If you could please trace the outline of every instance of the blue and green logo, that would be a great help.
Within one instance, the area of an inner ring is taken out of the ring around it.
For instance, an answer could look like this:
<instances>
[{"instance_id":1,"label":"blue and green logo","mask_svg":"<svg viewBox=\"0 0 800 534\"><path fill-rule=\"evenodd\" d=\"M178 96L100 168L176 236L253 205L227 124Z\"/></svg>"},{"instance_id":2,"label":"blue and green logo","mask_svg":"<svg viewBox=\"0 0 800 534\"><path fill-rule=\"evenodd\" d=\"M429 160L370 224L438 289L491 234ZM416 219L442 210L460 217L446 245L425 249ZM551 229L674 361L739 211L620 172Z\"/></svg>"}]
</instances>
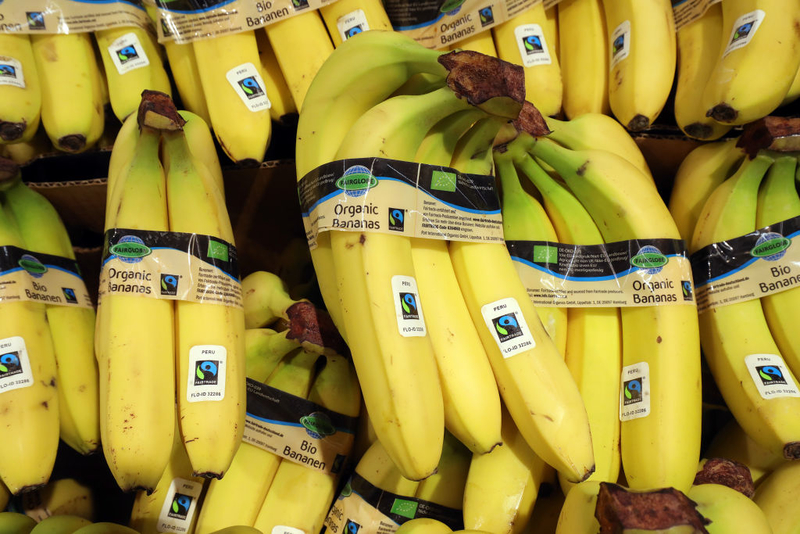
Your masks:
<instances>
[{"instance_id":1,"label":"blue and green logo","mask_svg":"<svg viewBox=\"0 0 800 534\"><path fill-rule=\"evenodd\" d=\"M523 46L527 55L542 53L544 52L543 47L542 41L542 37L538 35L530 35L522 38Z\"/></svg>"},{"instance_id":2,"label":"blue and green logo","mask_svg":"<svg viewBox=\"0 0 800 534\"><path fill-rule=\"evenodd\" d=\"M356 197L364 195L369 189L377 186L378 182L377 177L373 176L369 169L361 165L355 165L348 168L336 182L336 187L344 191L347 196Z\"/></svg>"},{"instance_id":3,"label":"blue and green logo","mask_svg":"<svg viewBox=\"0 0 800 534\"><path fill-rule=\"evenodd\" d=\"M502 343L523 335L522 329L520 328L519 323L514 312L511 312L492 319L493 326L498 336L499 341Z\"/></svg>"},{"instance_id":4,"label":"blue and green logo","mask_svg":"<svg viewBox=\"0 0 800 534\"><path fill-rule=\"evenodd\" d=\"M143 240L136 236L126 235L119 239L117 243L109 247L109 252L125 263L138 263L146 256L151 254L152 250L146 245Z\"/></svg>"},{"instance_id":5,"label":"blue and green logo","mask_svg":"<svg viewBox=\"0 0 800 534\"><path fill-rule=\"evenodd\" d=\"M16 69L14 66L7 64L0 64L0 77L16 78Z\"/></svg>"},{"instance_id":6,"label":"blue and green logo","mask_svg":"<svg viewBox=\"0 0 800 534\"><path fill-rule=\"evenodd\" d=\"M325 437L330 436L336 433L336 429L330 419L328 415L323 412L313 412L311 414L301 417L299 421L313 439L322 439Z\"/></svg>"},{"instance_id":7,"label":"blue and green logo","mask_svg":"<svg viewBox=\"0 0 800 534\"><path fill-rule=\"evenodd\" d=\"M627 406L631 404L637 403L642 401L642 385L643 377L630 380L623 383L623 392L624 398L623 405Z\"/></svg>"},{"instance_id":8,"label":"blue and green logo","mask_svg":"<svg viewBox=\"0 0 800 534\"><path fill-rule=\"evenodd\" d=\"M465 0L445 0L440 8L440 12L449 15L453 15L457 14Z\"/></svg>"},{"instance_id":9,"label":"blue and green logo","mask_svg":"<svg viewBox=\"0 0 800 534\"><path fill-rule=\"evenodd\" d=\"M786 385L787 383L782 371L779 367L772 365L768 365L766 366L756 366L756 370L760 379L761 379L763 385Z\"/></svg>"},{"instance_id":10,"label":"blue and green logo","mask_svg":"<svg viewBox=\"0 0 800 534\"><path fill-rule=\"evenodd\" d=\"M400 208L392 208L390 207L388 211L389 223L389 230L403 232L404 230L404 222L405 210Z\"/></svg>"},{"instance_id":11,"label":"blue and green logo","mask_svg":"<svg viewBox=\"0 0 800 534\"><path fill-rule=\"evenodd\" d=\"M493 10L492 6L488 6L479 10L479 16L482 27L484 27L493 23L494 23Z\"/></svg>"},{"instance_id":12,"label":"blue and green logo","mask_svg":"<svg viewBox=\"0 0 800 534\"><path fill-rule=\"evenodd\" d=\"M631 265L645 271L648 274L656 274L660 272L669 260L659 249L651 245L646 245L640 249L630 260Z\"/></svg>"},{"instance_id":13,"label":"blue and green logo","mask_svg":"<svg viewBox=\"0 0 800 534\"><path fill-rule=\"evenodd\" d=\"M775 232L768 232L760 235L750 253L753 257L760 258L769 261L776 261L780 259L785 255L786 251L791 245L791 240Z\"/></svg>"},{"instance_id":14,"label":"blue and green logo","mask_svg":"<svg viewBox=\"0 0 800 534\"><path fill-rule=\"evenodd\" d=\"M198 360L195 365L194 386L213 385L218 385L218 371L220 360Z\"/></svg>"},{"instance_id":15,"label":"blue and green logo","mask_svg":"<svg viewBox=\"0 0 800 534\"><path fill-rule=\"evenodd\" d=\"M124 64L140 57L134 45L128 45L115 51L120 64Z\"/></svg>"},{"instance_id":16,"label":"blue and green logo","mask_svg":"<svg viewBox=\"0 0 800 534\"><path fill-rule=\"evenodd\" d=\"M18 351L4 353L0 358L0 379L22 373L23 371Z\"/></svg>"},{"instance_id":17,"label":"blue and green logo","mask_svg":"<svg viewBox=\"0 0 800 534\"><path fill-rule=\"evenodd\" d=\"M168 512L168 517L186 521L192 501L192 497L187 495L176 492Z\"/></svg>"},{"instance_id":18,"label":"blue and green logo","mask_svg":"<svg viewBox=\"0 0 800 534\"><path fill-rule=\"evenodd\" d=\"M735 31L732 38L731 43L744 39L749 35L752 30L753 26L753 22L748 22L738 27Z\"/></svg>"},{"instance_id":19,"label":"blue and green logo","mask_svg":"<svg viewBox=\"0 0 800 534\"><path fill-rule=\"evenodd\" d=\"M400 292L399 295L402 313L402 318L405 320L419 320L419 315L418 306L416 296L414 293Z\"/></svg>"},{"instance_id":20,"label":"blue and green logo","mask_svg":"<svg viewBox=\"0 0 800 534\"><path fill-rule=\"evenodd\" d=\"M249 76L238 81L238 85L247 98L251 100L258 98L264 95L264 91L254 76Z\"/></svg>"},{"instance_id":21,"label":"blue and green logo","mask_svg":"<svg viewBox=\"0 0 800 534\"><path fill-rule=\"evenodd\" d=\"M32 255L28 254L24 254L18 261L18 265L32 276L35 278L41 278L48 270L48 268Z\"/></svg>"}]
</instances>

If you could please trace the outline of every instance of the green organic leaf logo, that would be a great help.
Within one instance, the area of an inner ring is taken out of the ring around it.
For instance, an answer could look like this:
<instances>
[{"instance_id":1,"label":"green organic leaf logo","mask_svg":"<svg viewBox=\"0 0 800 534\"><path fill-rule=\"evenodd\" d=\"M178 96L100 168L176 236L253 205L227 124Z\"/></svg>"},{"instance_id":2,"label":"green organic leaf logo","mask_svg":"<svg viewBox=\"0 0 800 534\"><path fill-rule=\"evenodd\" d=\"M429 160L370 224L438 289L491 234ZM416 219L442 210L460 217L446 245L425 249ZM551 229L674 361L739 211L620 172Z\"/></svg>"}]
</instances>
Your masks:
<instances>
[{"instance_id":1,"label":"green organic leaf logo","mask_svg":"<svg viewBox=\"0 0 800 534\"><path fill-rule=\"evenodd\" d=\"M791 240L785 237L782 236L773 238L756 245L750 252L751 255L758 258L763 258L779 254L787 249L791 244Z\"/></svg>"},{"instance_id":2,"label":"green organic leaf logo","mask_svg":"<svg viewBox=\"0 0 800 534\"><path fill-rule=\"evenodd\" d=\"M417 502L397 498L393 503L391 509L391 513L405 517L410 519L414 518L417 510L418 504Z\"/></svg>"},{"instance_id":3,"label":"green organic leaf logo","mask_svg":"<svg viewBox=\"0 0 800 534\"><path fill-rule=\"evenodd\" d=\"M225 262L229 261L228 247L226 244L210 239L208 247L207 256L210 258L217 259Z\"/></svg>"}]
</instances>

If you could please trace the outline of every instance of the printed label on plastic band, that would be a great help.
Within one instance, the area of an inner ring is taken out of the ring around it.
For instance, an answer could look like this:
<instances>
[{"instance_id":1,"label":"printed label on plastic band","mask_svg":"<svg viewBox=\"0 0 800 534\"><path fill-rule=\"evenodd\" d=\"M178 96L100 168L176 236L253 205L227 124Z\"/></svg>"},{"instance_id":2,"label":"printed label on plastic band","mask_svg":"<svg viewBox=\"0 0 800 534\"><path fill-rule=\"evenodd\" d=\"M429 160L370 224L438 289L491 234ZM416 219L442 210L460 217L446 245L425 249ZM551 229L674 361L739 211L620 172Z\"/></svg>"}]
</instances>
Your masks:
<instances>
[{"instance_id":1,"label":"printed label on plastic band","mask_svg":"<svg viewBox=\"0 0 800 534\"><path fill-rule=\"evenodd\" d=\"M5 511L11 511L24 514L33 519L38 523L53 515L51 511L47 507L42 498L41 489L25 492L20 495L19 505L22 507L20 508L14 505L17 504L12 500Z\"/></svg>"},{"instance_id":2,"label":"printed label on plastic band","mask_svg":"<svg viewBox=\"0 0 800 534\"><path fill-rule=\"evenodd\" d=\"M624 367L623 366L621 378L620 401L620 421L627 421L648 416L650 413L651 403L649 365L646 361Z\"/></svg>"},{"instance_id":3,"label":"printed label on plastic band","mask_svg":"<svg viewBox=\"0 0 800 534\"><path fill-rule=\"evenodd\" d=\"M791 372L780 355L766 354L754 354L745 357L744 362L760 395L765 399L770 399L782 397L800 397L800 393Z\"/></svg>"},{"instance_id":4,"label":"printed label on plastic band","mask_svg":"<svg viewBox=\"0 0 800 534\"><path fill-rule=\"evenodd\" d=\"M251 63L246 63L233 68L227 72L226 77L231 86L248 109L253 112L268 110L272 107L266 92L266 87L260 74L258 69Z\"/></svg>"},{"instance_id":5,"label":"printed label on plastic band","mask_svg":"<svg viewBox=\"0 0 800 534\"><path fill-rule=\"evenodd\" d=\"M203 488L203 483L181 478L173 479L167 492L158 518L157 531L161 533L184 533L189 531L199 498Z\"/></svg>"},{"instance_id":6,"label":"printed label on plastic band","mask_svg":"<svg viewBox=\"0 0 800 534\"><path fill-rule=\"evenodd\" d=\"M721 1L722 0L672 0L672 7L674 16L676 32L685 26L700 18L705 14L709 7Z\"/></svg>"},{"instance_id":7,"label":"printed label on plastic band","mask_svg":"<svg viewBox=\"0 0 800 534\"><path fill-rule=\"evenodd\" d=\"M510 241L506 243L520 277L535 305L552 307L615 307L695 304L691 264L687 256L683 240L655 239L614 242L602 245L572 245L540 241Z\"/></svg>"},{"instance_id":8,"label":"printed label on plastic band","mask_svg":"<svg viewBox=\"0 0 800 534\"><path fill-rule=\"evenodd\" d=\"M795 288L800 286L800 246L794 246L800 235L800 217L796 217L730 240L710 245L694 253L691 258L697 294L698 312L702 313L713 308L760 298Z\"/></svg>"},{"instance_id":9,"label":"printed label on plastic band","mask_svg":"<svg viewBox=\"0 0 800 534\"><path fill-rule=\"evenodd\" d=\"M517 301L513 298L506 298L484 305L481 310L486 326L492 334L504 358L508 358L520 353L534 348L536 344Z\"/></svg>"},{"instance_id":10,"label":"printed label on plastic band","mask_svg":"<svg viewBox=\"0 0 800 534\"><path fill-rule=\"evenodd\" d=\"M34 380L25 342L23 338L19 336L15 336L0 340L0 394L33 385Z\"/></svg>"},{"instance_id":11,"label":"printed label on plastic band","mask_svg":"<svg viewBox=\"0 0 800 534\"><path fill-rule=\"evenodd\" d=\"M189 348L188 379L186 397L187 402L214 401L221 401L225 398L226 380L227 349L223 346L213 345L199 345Z\"/></svg>"},{"instance_id":12,"label":"printed label on plastic band","mask_svg":"<svg viewBox=\"0 0 800 534\"><path fill-rule=\"evenodd\" d=\"M362 9L357 9L340 17L337 21L337 28L343 42L351 37L370 29L365 13Z\"/></svg>"},{"instance_id":13,"label":"printed label on plastic band","mask_svg":"<svg viewBox=\"0 0 800 534\"><path fill-rule=\"evenodd\" d=\"M179 43L187 43L202 39L213 38L221 35L241 33L263 27L282 20L317 9L336 0L151 0L144 0L158 7L160 22L157 26L158 40L162 43L173 40Z\"/></svg>"},{"instance_id":14,"label":"printed label on plastic band","mask_svg":"<svg viewBox=\"0 0 800 534\"><path fill-rule=\"evenodd\" d=\"M73 0L8 0L0 3L0 33L51 34L86 33L108 28L134 26L152 31L152 25L141 0L95 0L91 1Z\"/></svg>"},{"instance_id":15,"label":"printed label on plastic band","mask_svg":"<svg viewBox=\"0 0 800 534\"><path fill-rule=\"evenodd\" d=\"M428 1L396 0L382 0L394 30L406 34L424 46L434 49L444 48L496 26L515 17L543 1L541 0L450 0ZM545 10L557 4L561 0L544 0Z\"/></svg>"},{"instance_id":16,"label":"printed label on plastic band","mask_svg":"<svg viewBox=\"0 0 800 534\"><path fill-rule=\"evenodd\" d=\"M726 56L732 52L746 46L752 40L765 16L764 10L755 10L740 17L735 21L726 47L722 57Z\"/></svg>"},{"instance_id":17,"label":"printed label on plastic band","mask_svg":"<svg viewBox=\"0 0 800 534\"><path fill-rule=\"evenodd\" d=\"M12 57L0 55L0 85L9 85L23 89L27 88L26 87L22 63Z\"/></svg>"},{"instance_id":18,"label":"printed label on plastic band","mask_svg":"<svg viewBox=\"0 0 800 534\"><path fill-rule=\"evenodd\" d=\"M0 302L13 301L32 301L55 305L93 308L92 302L76 261L68 258L46 254L35 253L12 246L0 247Z\"/></svg>"},{"instance_id":19,"label":"printed label on plastic band","mask_svg":"<svg viewBox=\"0 0 800 534\"><path fill-rule=\"evenodd\" d=\"M271 534L308 534L304 530L288 526L277 525L271 530Z\"/></svg>"},{"instance_id":20,"label":"printed label on plastic band","mask_svg":"<svg viewBox=\"0 0 800 534\"><path fill-rule=\"evenodd\" d=\"M357 419L327 409L307 400L247 378L247 408L243 441L315 470L335 474L340 473L351 450L357 425Z\"/></svg>"},{"instance_id":21,"label":"printed label on plastic band","mask_svg":"<svg viewBox=\"0 0 800 534\"><path fill-rule=\"evenodd\" d=\"M109 45L107 51L112 61L121 76L131 71L148 66L150 63L143 46L135 33L128 33L118 38Z\"/></svg>"},{"instance_id":22,"label":"printed label on plastic band","mask_svg":"<svg viewBox=\"0 0 800 534\"><path fill-rule=\"evenodd\" d=\"M424 337L426 334L426 330L423 313L419 297L416 281L413 277L397 275L392 277L391 282L399 333L404 337Z\"/></svg>"},{"instance_id":23,"label":"printed label on plastic band","mask_svg":"<svg viewBox=\"0 0 800 534\"><path fill-rule=\"evenodd\" d=\"M125 294L154 298L226 305L232 307L242 308L242 293L236 248L222 239L207 235L173 232L160 232L114 228L106 232L99 286L99 300L108 294Z\"/></svg>"},{"instance_id":24,"label":"printed label on plastic band","mask_svg":"<svg viewBox=\"0 0 800 534\"><path fill-rule=\"evenodd\" d=\"M334 534L392 534L404 523L415 518L431 518L444 523L454 531L464 529L462 511L450 508L412 497L398 495L378 488L356 473L354 473L334 503L324 523L328 531Z\"/></svg>"},{"instance_id":25,"label":"printed label on plastic band","mask_svg":"<svg viewBox=\"0 0 800 534\"><path fill-rule=\"evenodd\" d=\"M542 28L537 24L526 24L515 27L514 32L519 50L522 64L526 67L531 67L539 65L547 65L552 63L550 52Z\"/></svg>"},{"instance_id":26,"label":"printed label on plastic band","mask_svg":"<svg viewBox=\"0 0 800 534\"><path fill-rule=\"evenodd\" d=\"M609 51L611 55L610 60L610 69L612 69L620 62L628 57L631 45L631 25L629 20L625 20L612 33Z\"/></svg>"},{"instance_id":27,"label":"printed label on plastic band","mask_svg":"<svg viewBox=\"0 0 800 534\"><path fill-rule=\"evenodd\" d=\"M379 158L356 158L328 163L310 172L299 181L298 190L306 235L310 249L316 248L318 234L325 231L363 231L432 239L485 242L503 242L502 219L495 177L461 173L451 168Z\"/></svg>"}]
</instances>

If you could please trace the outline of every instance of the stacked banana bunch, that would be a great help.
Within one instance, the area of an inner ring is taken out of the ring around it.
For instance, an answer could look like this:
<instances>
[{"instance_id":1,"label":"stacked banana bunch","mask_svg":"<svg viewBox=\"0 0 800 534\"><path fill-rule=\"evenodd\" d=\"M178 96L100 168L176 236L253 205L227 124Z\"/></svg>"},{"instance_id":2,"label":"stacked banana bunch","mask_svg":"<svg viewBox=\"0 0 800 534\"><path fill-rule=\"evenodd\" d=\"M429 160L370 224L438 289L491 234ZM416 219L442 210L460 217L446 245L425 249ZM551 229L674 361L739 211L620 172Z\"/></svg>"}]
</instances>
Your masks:
<instances>
[{"instance_id":1,"label":"stacked banana bunch","mask_svg":"<svg viewBox=\"0 0 800 534\"><path fill-rule=\"evenodd\" d=\"M95 314L84 287L46 288L44 279L51 285L58 282L53 278L42 278L48 270L58 271L71 262L74 276L69 281L78 282L77 266L73 249L65 227L55 209L45 198L22 183L18 167L8 160L0 159L0 246L9 247L3 255L6 260L3 274L12 278L16 270L29 280L8 278L4 282L4 290L13 289L0 304L2 352L0 366L3 388L0 392L0 402L3 406L0 421L7 437L1 441L0 477L3 483L0 494L17 494L34 489L48 482L54 464L59 438L81 454L90 454L99 448L100 426L98 416L98 369L94 358L93 345ZM21 296L14 296L13 288L28 287Z\"/></svg>"},{"instance_id":2,"label":"stacked banana bunch","mask_svg":"<svg viewBox=\"0 0 800 534\"><path fill-rule=\"evenodd\" d=\"M170 93L170 82L162 63L162 51L151 32L138 27L118 27L89 33L37 34L0 33L0 69L5 77L0 87L0 145L13 144L30 145L28 151L40 150L44 141L35 138L40 122L55 149L70 153L80 153L90 148L100 141L106 122L105 109L108 104L120 122L137 110L143 89L150 89ZM12 155L25 149L9 149Z\"/></svg>"}]
</instances>

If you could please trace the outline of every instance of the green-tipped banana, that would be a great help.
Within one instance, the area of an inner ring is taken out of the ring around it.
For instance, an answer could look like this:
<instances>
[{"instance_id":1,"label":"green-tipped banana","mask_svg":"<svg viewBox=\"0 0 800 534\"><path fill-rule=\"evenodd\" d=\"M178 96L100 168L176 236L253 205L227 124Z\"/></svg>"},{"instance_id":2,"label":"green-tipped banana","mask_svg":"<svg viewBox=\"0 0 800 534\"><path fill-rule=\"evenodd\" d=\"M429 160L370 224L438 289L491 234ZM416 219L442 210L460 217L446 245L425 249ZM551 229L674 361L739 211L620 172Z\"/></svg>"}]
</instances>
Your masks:
<instances>
[{"instance_id":1,"label":"green-tipped banana","mask_svg":"<svg viewBox=\"0 0 800 534\"><path fill-rule=\"evenodd\" d=\"M31 532L31 534L72 534L79 529L85 526L92 524L92 522L82 517L69 515L54 515L43 520L37 524Z\"/></svg>"}]
</instances>

